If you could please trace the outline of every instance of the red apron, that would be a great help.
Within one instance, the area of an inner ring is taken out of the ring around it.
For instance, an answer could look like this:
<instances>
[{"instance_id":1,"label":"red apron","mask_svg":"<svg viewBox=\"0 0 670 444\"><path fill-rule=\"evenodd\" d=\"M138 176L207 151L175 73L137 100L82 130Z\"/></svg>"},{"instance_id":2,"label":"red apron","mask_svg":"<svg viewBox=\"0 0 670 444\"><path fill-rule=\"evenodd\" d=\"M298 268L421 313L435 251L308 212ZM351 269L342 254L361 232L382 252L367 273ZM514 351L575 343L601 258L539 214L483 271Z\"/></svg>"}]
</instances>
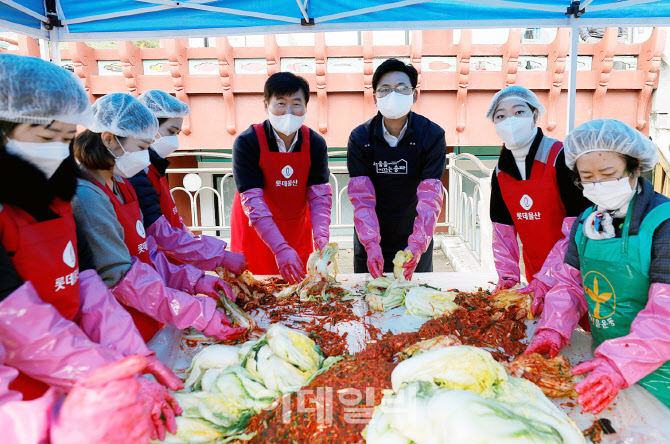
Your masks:
<instances>
[{"instance_id":1,"label":"red apron","mask_svg":"<svg viewBox=\"0 0 670 444\"><path fill-rule=\"evenodd\" d=\"M153 266L147 247L146 236L141 216L141 211L136 194L131 184L126 178L122 182L114 181L126 203L123 205L106 184L104 185L96 180L92 182L98 186L106 193L113 205L117 218L123 229L124 233L124 242L129 250L131 255L136 257L143 262ZM132 316L137 327L146 343L159 331L160 323L147 315L131 307L124 305L126 309Z\"/></svg>"},{"instance_id":2,"label":"red apron","mask_svg":"<svg viewBox=\"0 0 670 444\"><path fill-rule=\"evenodd\" d=\"M264 179L264 198L273 216L273 220L289 245L296 250L305 266L309 256L313 250L312 231L307 195L307 183L311 162L309 129L305 126L301 127L302 142L300 151L290 153L270 152L263 124L255 124L254 128L260 145L260 166ZM239 194L236 192L233 202L231 220L231 251L245 254L248 268L254 274L268 275L279 274L274 254L259 237L243 210Z\"/></svg>"},{"instance_id":3,"label":"red apron","mask_svg":"<svg viewBox=\"0 0 670 444\"><path fill-rule=\"evenodd\" d=\"M159 195L161 212L172 227L181 229L182 223L178 213L178 211L170 191L167 179L166 177L160 174L154 165L150 165L147 175L158 195Z\"/></svg>"},{"instance_id":4,"label":"red apron","mask_svg":"<svg viewBox=\"0 0 670 444\"><path fill-rule=\"evenodd\" d=\"M38 222L24 210L11 205L5 205L0 213L0 222L3 247L9 252L13 252L12 262L22 280L31 281L41 299L55 307L63 317L73 320L79 309L80 300L79 289L79 273L78 260L76 252L77 244L75 223L70 203L55 198L50 207L59 217L48 221ZM22 373L10 384L9 388L22 392L25 400L37 399L46 392L49 386Z\"/></svg>"},{"instance_id":5,"label":"red apron","mask_svg":"<svg viewBox=\"0 0 670 444\"><path fill-rule=\"evenodd\" d=\"M501 171L497 175L503 199L513 219L523 246L523 256L527 281L531 282L534 274L540 270L544 262L555 243L563 237L561 229L563 220L566 216L566 211L562 202L557 183L555 161L563 146L562 142L543 137L534 160L530 178L526 180L518 180Z\"/></svg>"}]
</instances>

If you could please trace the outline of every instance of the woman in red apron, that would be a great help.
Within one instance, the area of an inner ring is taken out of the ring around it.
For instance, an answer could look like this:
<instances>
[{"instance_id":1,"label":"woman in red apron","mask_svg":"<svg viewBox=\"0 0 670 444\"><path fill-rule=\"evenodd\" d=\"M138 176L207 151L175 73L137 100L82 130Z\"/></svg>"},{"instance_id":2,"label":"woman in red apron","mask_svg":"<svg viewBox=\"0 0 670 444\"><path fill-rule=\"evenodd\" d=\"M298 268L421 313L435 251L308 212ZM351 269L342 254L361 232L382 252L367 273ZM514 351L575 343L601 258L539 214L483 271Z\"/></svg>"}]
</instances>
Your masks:
<instances>
[{"instance_id":1,"label":"woman in red apron","mask_svg":"<svg viewBox=\"0 0 670 444\"><path fill-rule=\"evenodd\" d=\"M81 221L82 229L94 252L94 261L96 268L119 301L128 307L143 338L148 341L158 330L161 324L170 324L180 329L193 327L207 335L220 340L231 339L245 330L232 328L224 313L218 310L214 299L220 296L221 280L194 268L169 264L164 255L156 250L155 242L145 232L137 197L127 179L149 165L148 149L157 130L158 122L151 112L135 98L127 94L115 93L103 97L94 104L94 124L76 138L74 152L84 171L85 180L80 181L73 205L76 220ZM212 297L192 296L185 292L202 293Z\"/></svg>"},{"instance_id":2,"label":"woman in red apron","mask_svg":"<svg viewBox=\"0 0 670 444\"><path fill-rule=\"evenodd\" d=\"M231 219L231 250L246 255L248 269L255 274L279 274L291 284L304 279L307 260L314 248L320 249L328 243L332 194L327 163L327 148L324 139L303 125L309 93L308 83L300 77L285 72L272 75L265 84L265 104L269 120L261 124L253 125L236 139L233 149L233 169L237 190L233 203Z\"/></svg>"},{"instance_id":3,"label":"woman in red apron","mask_svg":"<svg viewBox=\"0 0 670 444\"><path fill-rule=\"evenodd\" d=\"M0 74L4 78L0 88L0 268L0 338L2 342L2 363L18 370L2 386L19 392L24 400L37 400L28 406L15 405L18 419L23 420L56 402L53 391L45 393L50 385L69 391L78 379L85 378L92 370L121 359L124 355L145 355L143 372L154 374L159 381L174 390L184 386L153 354L144 344L129 315L118 303L92 267L86 239L79 236L70 203L75 191L78 170L70 149L77 124L89 124L92 114L86 93L75 76L60 67L33 57L0 55ZM164 393L164 403L172 399L159 384L142 378L142 400L137 398L137 391L126 401L142 410L145 402L152 402L149 393ZM97 432L77 434L98 442L108 431L103 424ZM80 405L91 415L86 418L95 418L95 406ZM8 399L0 392L1 404Z\"/></svg>"},{"instance_id":4,"label":"woman in red apron","mask_svg":"<svg viewBox=\"0 0 670 444\"><path fill-rule=\"evenodd\" d=\"M139 95L138 100L148 107L158 119L159 125L158 133L149 150L151 164L148 169L139 172L129 179L138 197L146 231L155 240L158 247L171 261L177 264L190 264L204 271L214 271L218 267L222 267L236 274L242 273L246 268L246 261L243 255L226 250L227 242L212 236L194 235L183 223L171 194L166 175L166 170L170 164L167 157L179 148L178 134L181 130L184 118L190 111L189 106L172 95L159 90L149 90Z\"/></svg>"},{"instance_id":5,"label":"woman in red apron","mask_svg":"<svg viewBox=\"0 0 670 444\"><path fill-rule=\"evenodd\" d=\"M511 288L520 282L519 251L517 234L522 244L526 279L529 285L519 291L523 293L534 292L533 311L537 315L542 309L544 295L553 285L553 280L547 271L561 262L567 244L564 239L574 220L590 203L572 183L572 173L565 164L562 142L546 137L536 123L545 110L533 92L521 86L510 86L498 92L492 100L487 116L495 125L496 132L504 142L498 163L493 174L490 215L493 225L493 255L499 278L496 290Z\"/></svg>"}]
</instances>

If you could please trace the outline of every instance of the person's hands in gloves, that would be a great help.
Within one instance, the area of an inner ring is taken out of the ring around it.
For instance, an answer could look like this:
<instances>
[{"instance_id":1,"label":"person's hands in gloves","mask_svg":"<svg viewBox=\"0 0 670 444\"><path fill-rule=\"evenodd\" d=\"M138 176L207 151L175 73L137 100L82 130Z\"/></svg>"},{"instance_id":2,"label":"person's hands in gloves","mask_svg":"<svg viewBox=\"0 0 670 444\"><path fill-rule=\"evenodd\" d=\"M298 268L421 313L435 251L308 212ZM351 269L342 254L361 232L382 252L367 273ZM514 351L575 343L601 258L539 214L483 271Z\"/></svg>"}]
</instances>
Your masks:
<instances>
[{"instance_id":1,"label":"person's hands in gloves","mask_svg":"<svg viewBox=\"0 0 670 444\"><path fill-rule=\"evenodd\" d=\"M295 284L301 282L305 277L305 267L296 251L286 244L286 246L275 254L275 259L282 278L290 284Z\"/></svg>"},{"instance_id":2,"label":"person's hands in gloves","mask_svg":"<svg viewBox=\"0 0 670 444\"><path fill-rule=\"evenodd\" d=\"M238 275L244 272L247 268L247 264L245 256L243 254L230 251L224 251L222 258L221 266L234 274Z\"/></svg>"},{"instance_id":3,"label":"person's hands in gloves","mask_svg":"<svg viewBox=\"0 0 670 444\"><path fill-rule=\"evenodd\" d=\"M198 281L195 286L196 293L200 294L204 294L213 298L218 301L221 295L220 291L223 291L226 297L231 301L235 301L235 297L229 284L224 280L216 276L204 274Z\"/></svg>"},{"instance_id":4,"label":"person's hands in gloves","mask_svg":"<svg viewBox=\"0 0 670 444\"><path fill-rule=\"evenodd\" d=\"M381 248L379 244L375 242L369 242L365 247L367 255L367 263L368 271L373 278L383 277L384 260Z\"/></svg>"},{"instance_id":5,"label":"person's hands in gloves","mask_svg":"<svg viewBox=\"0 0 670 444\"><path fill-rule=\"evenodd\" d=\"M549 289L543 282L538 279L533 279L533 281L528 285L515 291L520 294L533 294L533 298L531 310L533 315L537 316L541 313L544 307L544 299L546 294Z\"/></svg>"},{"instance_id":6,"label":"person's hands in gloves","mask_svg":"<svg viewBox=\"0 0 670 444\"><path fill-rule=\"evenodd\" d=\"M596 357L596 358L578 365L572 368L572 374L579 375L591 372L587 377L576 385L575 390L579 395L578 402L582 407L584 412L589 412L596 414L605 409L616 397L619 391L627 387L626 381L613 363L609 359L602 357Z\"/></svg>"},{"instance_id":7,"label":"person's hands in gloves","mask_svg":"<svg viewBox=\"0 0 670 444\"><path fill-rule=\"evenodd\" d=\"M177 391L183 389L184 387L183 381L180 379L164 364L154 355L146 356L147 364L142 374L151 374L162 385L173 391Z\"/></svg>"},{"instance_id":8,"label":"person's hands in gloves","mask_svg":"<svg viewBox=\"0 0 670 444\"><path fill-rule=\"evenodd\" d=\"M244 334L247 329L240 327L232 327L230 322L224 313L220 310L216 310L213 315L212 319L202 331L203 334L221 341L235 339Z\"/></svg>"},{"instance_id":9,"label":"person's hands in gloves","mask_svg":"<svg viewBox=\"0 0 670 444\"><path fill-rule=\"evenodd\" d=\"M538 353L544 355L548 354L550 359L555 358L564 346L564 338L557 332L550 330L542 330L536 333L531 343L524 352L524 354Z\"/></svg>"},{"instance_id":10,"label":"person's hands in gloves","mask_svg":"<svg viewBox=\"0 0 670 444\"><path fill-rule=\"evenodd\" d=\"M421 248L417 245L410 242L405 251L411 252L412 256L410 260L403 264L404 269L403 274L409 282L412 278L413 274L418 264L422 254Z\"/></svg>"},{"instance_id":11,"label":"person's hands in gloves","mask_svg":"<svg viewBox=\"0 0 670 444\"><path fill-rule=\"evenodd\" d=\"M143 400L140 394L140 380L145 379L134 377L139 373L143 372L147 363L144 357L136 355L106 365L95 370L86 378L78 381L65 399L50 430L51 444L89 443L106 444L128 443L133 444L147 443L152 433L152 425L147 404Z\"/></svg>"},{"instance_id":12,"label":"person's hands in gloves","mask_svg":"<svg viewBox=\"0 0 670 444\"><path fill-rule=\"evenodd\" d=\"M166 388L154 381L144 378L140 378L140 397L145 403L150 412L150 416L153 423L153 429L151 435L152 440L158 439L162 441L166 436L166 430L172 434L176 434L177 428L175 417L177 415L181 415L182 411L174 397L168 392Z\"/></svg>"}]
</instances>

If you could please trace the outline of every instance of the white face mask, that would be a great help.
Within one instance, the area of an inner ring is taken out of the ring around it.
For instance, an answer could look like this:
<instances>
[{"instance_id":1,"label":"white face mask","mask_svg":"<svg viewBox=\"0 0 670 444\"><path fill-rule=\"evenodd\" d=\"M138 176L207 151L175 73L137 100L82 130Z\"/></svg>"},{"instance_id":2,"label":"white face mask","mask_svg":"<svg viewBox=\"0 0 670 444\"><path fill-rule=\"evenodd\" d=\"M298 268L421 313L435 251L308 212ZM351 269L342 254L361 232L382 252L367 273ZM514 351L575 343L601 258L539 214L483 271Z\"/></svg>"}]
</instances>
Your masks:
<instances>
[{"instance_id":1,"label":"white face mask","mask_svg":"<svg viewBox=\"0 0 670 444\"><path fill-rule=\"evenodd\" d=\"M115 160L114 173L125 178L131 178L151 164L148 150L143 150L135 152L127 152L117 138L116 139L124 153L123 155L116 157L109 148L108 151L114 156Z\"/></svg>"},{"instance_id":2,"label":"white face mask","mask_svg":"<svg viewBox=\"0 0 670 444\"><path fill-rule=\"evenodd\" d=\"M287 113L280 115L275 115L268 108L269 120L273 128L278 132L288 136L295 133L298 129L302 126L306 116L305 115L299 116L292 114Z\"/></svg>"},{"instance_id":3,"label":"white face mask","mask_svg":"<svg viewBox=\"0 0 670 444\"><path fill-rule=\"evenodd\" d=\"M165 158L174 152L179 148L179 143L177 134L170 136L163 136L157 139L151 146L158 155Z\"/></svg>"},{"instance_id":4,"label":"white face mask","mask_svg":"<svg viewBox=\"0 0 670 444\"><path fill-rule=\"evenodd\" d=\"M588 199L598 206L599 211L618 210L627 205L634 196L637 184L637 179L632 189L628 176L615 181L598 182L587 184L583 184L583 195Z\"/></svg>"},{"instance_id":5,"label":"white face mask","mask_svg":"<svg viewBox=\"0 0 670 444\"><path fill-rule=\"evenodd\" d=\"M414 94L406 95L400 94L394 91L382 98L377 98L377 108L383 116L389 119L398 119L403 117L409 113L414 103Z\"/></svg>"},{"instance_id":6,"label":"white face mask","mask_svg":"<svg viewBox=\"0 0 670 444\"><path fill-rule=\"evenodd\" d=\"M497 133L504 143L506 148L511 150L524 147L531 143L535 135L535 123L533 117L519 117L511 116L494 125Z\"/></svg>"},{"instance_id":7,"label":"white face mask","mask_svg":"<svg viewBox=\"0 0 670 444\"><path fill-rule=\"evenodd\" d=\"M6 149L8 153L15 155L32 164L45 174L48 180L55 172L64 160L70 155L69 144L62 142L50 142L46 143L17 141L13 139L8 139Z\"/></svg>"}]
</instances>

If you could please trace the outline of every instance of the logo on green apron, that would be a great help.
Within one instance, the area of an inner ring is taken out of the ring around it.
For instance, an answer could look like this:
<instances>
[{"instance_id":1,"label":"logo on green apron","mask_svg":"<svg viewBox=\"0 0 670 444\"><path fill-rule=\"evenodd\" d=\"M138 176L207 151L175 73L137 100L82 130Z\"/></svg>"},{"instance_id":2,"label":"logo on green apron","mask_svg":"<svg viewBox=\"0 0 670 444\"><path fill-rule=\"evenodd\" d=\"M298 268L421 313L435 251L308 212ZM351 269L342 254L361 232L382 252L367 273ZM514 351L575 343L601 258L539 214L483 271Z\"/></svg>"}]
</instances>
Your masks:
<instances>
[{"instance_id":1,"label":"logo on green apron","mask_svg":"<svg viewBox=\"0 0 670 444\"><path fill-rule=\"evenodd\" d=\"M596 271L589 271L583 279L585 294L595 302L595 305L592 314L593 318L604 319L611 317L616 311L616 294L609 280L602 274Z\"/></svg>"}]
</instances>

